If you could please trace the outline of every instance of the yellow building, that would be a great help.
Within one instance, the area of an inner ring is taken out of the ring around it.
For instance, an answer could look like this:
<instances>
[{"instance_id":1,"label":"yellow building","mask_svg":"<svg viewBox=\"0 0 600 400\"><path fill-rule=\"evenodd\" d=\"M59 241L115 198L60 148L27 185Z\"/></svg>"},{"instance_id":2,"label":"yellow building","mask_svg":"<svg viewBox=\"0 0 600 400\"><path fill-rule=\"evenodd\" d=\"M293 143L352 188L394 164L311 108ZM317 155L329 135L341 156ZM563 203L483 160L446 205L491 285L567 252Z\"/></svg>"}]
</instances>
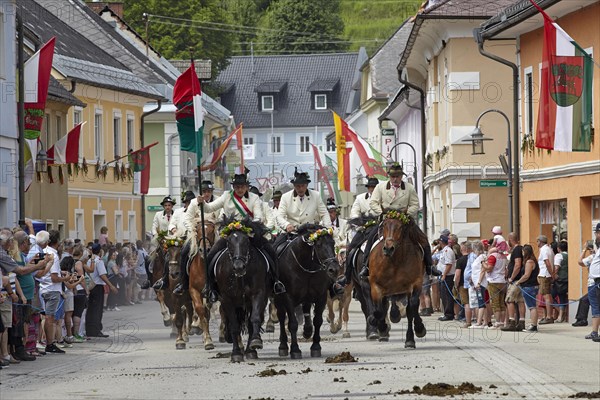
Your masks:
<instances>
[{"instance_id":1,"label":"yellow building","mask_svg":"<svg viewBox=\"0 0 600 400\"><path fill-rule=\"evenodd\" d=\"M534 244L537 236L544 233L550 240L568 239L569 251L569 299L578 299L587 289L587 272L576 264L586 241L594 238L593 228L600 220L600 146L598 137L594 137L590 152L561 152L533 149L522 153L521 189L520 198L522 243ZM489 38L517 38L519 63L520 83L521 139L535 137L538 115L540 75L544 32L542 16L526 0L520 6L506 11L502 18L497 17L484 24L482 33ZM600 49L600 1L571 0L567 1L543 0L538 3L577 43L597 60ZM593 90L593 127L600 127L600 70L596 65L594 69Z\"/></svg>"}]
</instances>

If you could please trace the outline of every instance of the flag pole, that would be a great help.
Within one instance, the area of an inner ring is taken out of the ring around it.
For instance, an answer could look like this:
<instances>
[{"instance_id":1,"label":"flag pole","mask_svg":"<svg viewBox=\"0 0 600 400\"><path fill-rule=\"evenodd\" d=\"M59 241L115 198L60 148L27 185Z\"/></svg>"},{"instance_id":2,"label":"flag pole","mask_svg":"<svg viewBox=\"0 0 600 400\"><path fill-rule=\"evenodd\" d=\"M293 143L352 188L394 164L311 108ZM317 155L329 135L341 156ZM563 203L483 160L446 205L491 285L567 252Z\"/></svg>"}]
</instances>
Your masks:
<instances>
[{"instance_id":1,"label":"flag pole","mask_svg":"<svg viewBox=\"0 0 600 400\"><path fill-rule=\"evenodd\" d=\"M200 203L200 213L202 236L202 246L205 268L205 287L207 287L209 270L208 269L207 256L205 222L204 207L204 203ZM202 196L202 174L201 165L202 163L200 150L202 146L201 139L198 134L198 132L195 132L196 138L195 142L196 142L197 171L198 176L199 188L199 196ZM190 51L191 67L195 69L193 53L193 49L194 48L190 47ZM200 83L192 82L192 85ZM196 74L192 74L192 76L196 76ZM208 291L206 291L206 292L208 296Z\"/></svg>"}]
</instances>

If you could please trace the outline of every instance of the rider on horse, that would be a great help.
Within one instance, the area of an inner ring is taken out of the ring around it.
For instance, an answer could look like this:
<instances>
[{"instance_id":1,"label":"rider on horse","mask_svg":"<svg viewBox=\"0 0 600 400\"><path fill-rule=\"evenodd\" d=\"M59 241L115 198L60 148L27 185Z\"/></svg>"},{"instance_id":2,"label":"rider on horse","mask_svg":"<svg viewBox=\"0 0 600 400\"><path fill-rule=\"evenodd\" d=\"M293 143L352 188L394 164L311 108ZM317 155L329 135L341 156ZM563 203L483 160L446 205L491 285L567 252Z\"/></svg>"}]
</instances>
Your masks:
<instances>
[{"instance_id":1,"label":"rider on horse","mask_svg":"<svg viewBox=\"0 0 600 400\"><path fill-rule=\"evenodd\" d=\"M308 223L311 224L321 224L327 228L331 228L331 220L326 207L317 191L308 189L308 183L311 182L306 172L299 173L295 171L295 177L291 181L295 189L282 195L278 210L277 218L278 224L285 232L279 235L274 246L277 249L279 245L288 239L290 233L296 230L298 226Z\"/></svg>"},{"instance_id":2,"label":"rider on horse","mask_svg":"<svg viewBox=\"0 0 600 400\"><path fill-rule=\"evenodd\" d=\"M173 207L177 202L169 196L165 196L160 204L163 208L163 210L156 213L153 220L152 230L153 240L153 245L157 246L155 252L154 257L162 257L163 255L161 244L158 242L159 236L163 235L168 232L168 228L172 218L173 218ZM164 284L168 278L168 269L165 265L163 276L163 279L159 279L152 287L156 290L160 290L164 288Z\"/></svg>"},{"instance_id":3,"label":"rider on horse","mask_svg":"<svg viewBox=\"0 0 600 400\"><path fill-rule=\"evenodd\" d=\"M327 208L331 221L333 229L333 235L335 242L336 250L338 251L346 247L348 243L348 225L347 220L339 217L340 206L336 205L334 198L327 198Z\"/></svg>"},{"instance_id":4,"label":"rider on horse","mask_svg":"<svg viewBox=\"0 0 600 400\"><path fill-rule=\"evenodd\" d=\"M169 219L169 222L167 230L170 235L180 238L184 238L186 234L186 230L183 222L185 214L191 200L195 198L195 194L191 191L186 191L182 197L182 207L174 211ZM157 290L161 290L167 287L169 276L168 267L165 265L162 278L157 281L154 285L153 288Z\"/></svg>"},{"instance_id":5,"label":"rider on horse","mask_svg":"<svg viewBox=\"0 0 600 400\"><path fill-rule=\"evenodd\" d=\"M187 236L189 237L194 235L196 231L196 225L195 220L196 216L199 212L198 203L194 194L190 191L185 193L191 193L192 197L189 201L184 210L181 220ZM188 288L189 278L187 267L189 260L190 243L186 242L182 250L181 257L181 282L174 288L173 293L179 295L183 293ZM204 180L201 184L201 194L206 204L214 200L213 191L214 193L214 184L209 180ZM206 222L216 224L219 215L215 212L211 213L205 212L204 217Z\"/></svg>"},{"instance_id":6,"label":"rider on horse","mask_svg":"<svg viewBox=\"0 0 600 400\"><path fill-rule=\"evenodd\" d=\"M197 200L199 204L203 204L205 212L214 212L222 209L226 218L232 218L240 222L247 217L264 223L262 203L258 195L248 192L249 182L246 174L235 174L232 182L233 190L226 192L212 203L204 203L203 198L199 197ZM271 268L269 268L274 284L274 293L277 294L286 292L283 284L279 281L275 261L276 260L273 248L263 236L255 235L252 239L254 246L259 249L264 251L271 259ZM220 238L211 249L207 257L206 263L209 267L214 256L227 247L227 241L222 238ZM208 296L209 302L214 302L218 300L213 273L209 271L207 282Z\"/></svg>"},{"instance_id":7,"label":"rider on horse","mask_svg":"<svg viewBox=\"0 0 600 400\"><path fill-rule=\"evenodd\" d=\"M374 189L369 203L371 213L375 215L381 215L386 211L395 210L403 212L410 216L416 221L419 208L419 199L413 185L402 180L404 174L402 165L398 163L394 163L388 167L389 181L378 183ZM371 249L378 236L378 229L372 229L368 235L368 241L364 253L363 260L363 266L358 276L363 278L369 276L368 260ZM431 248L426 241L421 244L424 251L424 255L427 272L430 273L433 262L431 256ZM346 275L336 282L341 286L345 286L350 279L351 275L348 267Z\"/></svg>"}]
</instances>

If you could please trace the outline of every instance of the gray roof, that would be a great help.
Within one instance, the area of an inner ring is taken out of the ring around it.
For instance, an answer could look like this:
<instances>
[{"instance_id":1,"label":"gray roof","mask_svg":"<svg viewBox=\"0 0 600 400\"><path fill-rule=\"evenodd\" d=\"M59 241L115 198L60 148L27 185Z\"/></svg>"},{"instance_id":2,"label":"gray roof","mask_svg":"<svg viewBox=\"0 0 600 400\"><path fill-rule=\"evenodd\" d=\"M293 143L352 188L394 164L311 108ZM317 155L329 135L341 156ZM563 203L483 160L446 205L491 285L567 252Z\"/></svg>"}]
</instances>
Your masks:
<instances>
[{"instance_id":1,"label":"gray roof","mask_svg":"<svg viewBox=\"0 0 600 400\"><path fill-rule=\"evenodd\" d=\"M235 116L236 122L242 122L246 128L271 127L271 113L259 112L259 95L257 89L270 88L279 88L281 93L277 96L281 97L273 114L273 125L280 127L333 126L333 119L331 111L319 111L311 110L311 93L309 88L316 80L339 80L338 88L332 93L332 103L330 108L341 116L346 116L349 103L355 98L351 95L354 76L358 70L359 53L340 53L334 54L263 56L248 56L232 57L229 65L216 80L217 87L230 89L226 92L221 90L221 103ZM286 83L285 87L281 87L282 82Z\"/></svg>"},{"instance_id":2,"label":"gray roof","mask_svg":"<svg viewBox=\"0 0 600 400\"><path fill-rule=\"evenodd\" d=\"M65 89L63 85L57 80L54 77L50 76L50 80L48 90L48 99L54 101L64 103L73 106L85 107L87 105L75 97L72 93Z\"/></svg>"},{"instance_id":3,"label":"gray roof","mask_svg":"<svg viewBox=\"0 0 600 400\"><path fill-rule=\"evenodd\" d=\"M517 24L539 13L539 11L531 4L530 0L521 0L500 11L494 16L481 24L481 34L485 37L492 37L496 34ZM537 0L537 4L543 9L545 9L561 1L562 0Z\"/></svg>"},{"instance_id":4,"label":"gray roof","mask_svg":"<svg viewBox=\"0 0 600 400\"><path fill-rule=\"evenodd\" d=\"M53 65L59 72L73 80L96 86L103 87L119 91L156 99L163 99L163 95L153 87L141 79L132 72L86 61L75 58L65 56L55 53Z\"/></svg>"},{"instance_id":5,"label":"gray roof","mask_svg":"<svg viewBox=\"0 0 600 400\"><path fill-rule=\"evenodd\" d=\"M397 92L401 85L398 79L397 65L399 55L404 51L409 37L412 30L413 24L410 20L406 20L398 29L373 55L370 60L370 65L372 80L373 94L377 96L390 96Z\"/></svg>"},{"instance_id":6,"label":"gray roof","mask_svg":"<svg viewBox=\"0 0 600 400\"><path fill-rule=\"evenodd\" d=\"M324 92L333 91L339 82L339 78L335 78L331 79L318 79L312 82L308 88L308 91L315 92Z\"/></svg>"},{"instance_id":7,"label":"gray roof","mask_svg":"<svg viewBox=\"0 0 600 400\"><path fill-rule=\"evenodd\" d=\"M115 26L104 20L80 0L61 1L51 0L35 0L42 6L47 8L50 12L90 40L98 47L108 52L117 60L146 82L154 84L174 84L174 77L152 63L147 64L145 54L136 46L115 30Z\"/></svg>"}]
</instances>

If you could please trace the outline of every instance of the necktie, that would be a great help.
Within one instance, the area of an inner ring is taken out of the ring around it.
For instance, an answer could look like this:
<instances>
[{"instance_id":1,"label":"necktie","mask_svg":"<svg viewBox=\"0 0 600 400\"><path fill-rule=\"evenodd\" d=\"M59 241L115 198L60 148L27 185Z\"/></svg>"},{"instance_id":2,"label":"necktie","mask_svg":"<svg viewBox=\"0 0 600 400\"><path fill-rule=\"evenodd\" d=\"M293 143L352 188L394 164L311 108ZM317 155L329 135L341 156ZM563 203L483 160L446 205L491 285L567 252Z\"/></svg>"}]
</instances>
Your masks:
<instances>
[{"instance_id":1,"label":"necktie","mask_svg":"<svg viewBox=\"0 0 600 400\"><path fill-rule=\"evenodd\" d=\"M167 221L170 222L170 219L171 215L169 214L167 214Z\"/></svg>"}]
</instances>

